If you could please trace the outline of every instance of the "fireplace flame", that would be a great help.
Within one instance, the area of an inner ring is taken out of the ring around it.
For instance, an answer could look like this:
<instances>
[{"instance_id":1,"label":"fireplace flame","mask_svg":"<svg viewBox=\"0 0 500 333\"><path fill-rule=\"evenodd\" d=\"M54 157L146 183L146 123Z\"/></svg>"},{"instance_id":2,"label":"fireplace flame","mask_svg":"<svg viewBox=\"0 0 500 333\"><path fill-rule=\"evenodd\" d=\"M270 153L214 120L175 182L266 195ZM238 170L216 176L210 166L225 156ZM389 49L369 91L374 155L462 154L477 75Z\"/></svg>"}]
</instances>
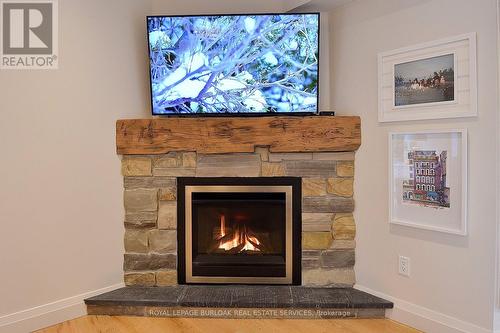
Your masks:
<instances>
[{"instance_id":1,"label":"fireplace flame","mask_svg":"<svg viewBox=\"0 0 500 333\"><path fill-rule=\"evenodd\" d=\"M221 215L220 218L220 237L224 237L226 234L225 220L225 216L223 215Z\"/></svg>"},{"instance_id":2,"label":"fireplace flame","mask_svg":"<svg viewBox=\"0 0 500 333\"><path fill-rule=\"evenodd\" d=\"M247 251L260 251L258 246L261 245L260 241L248 231L247 226L238 224L232 229L232 238L219 241L219 249L223 249L227 251L235 248L239 248L238 252ZM226 226L225 216L221 214L220 219L220 239L224 238L228 233Z\"/></svg>"}]
</instances>

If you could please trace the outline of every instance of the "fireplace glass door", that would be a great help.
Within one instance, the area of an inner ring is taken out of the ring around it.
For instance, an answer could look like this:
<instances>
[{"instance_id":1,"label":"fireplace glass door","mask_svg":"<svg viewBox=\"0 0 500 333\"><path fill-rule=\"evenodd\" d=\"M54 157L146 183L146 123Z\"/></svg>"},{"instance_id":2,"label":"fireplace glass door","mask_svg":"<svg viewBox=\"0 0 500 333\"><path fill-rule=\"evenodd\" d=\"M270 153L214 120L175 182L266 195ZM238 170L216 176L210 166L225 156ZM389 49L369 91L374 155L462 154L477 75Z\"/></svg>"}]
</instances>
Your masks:
<instances>
[{"instance_id":1,"label":"fireplace glass door","mask_svg":"<svg viewBox=\"0 0 500 333\"><path fill-rule=\"evenodd\" d=\"M194 276L281 277L286 277L286 192L194 192L192 196L192 272Z\"/></svg>"},{"instance_id":2,"label":"fireplace glass door","mask_svg":"<svg viewBox=\"0 0 500 333\"><path fill-rule=\"evenodd\" d=\"M224 185L202 184L188 184L200 182L200 178L181 178L178 182L181 214L179 214L180 246L181 262L181 283L240 283L291 284L296 282L292 275L300 273L293 270L293 262L300 258L300 253L293 254L300 248L300 237L294 242L293 236L300 233L300 224L294 230L293 223L301 213L293 214L293 207L300 209L300 201L294 205L293 196L300 192L300 187L294 190L292 185L272 184L254 185L257 181L246 180L249 185L236 184L230 186L226 177ZM293 183L300 183L300 179L292 179ZM263 182L269 183L270 179ZM281 179L282 183L287 179Z\"/></svg>"}]
</instances>

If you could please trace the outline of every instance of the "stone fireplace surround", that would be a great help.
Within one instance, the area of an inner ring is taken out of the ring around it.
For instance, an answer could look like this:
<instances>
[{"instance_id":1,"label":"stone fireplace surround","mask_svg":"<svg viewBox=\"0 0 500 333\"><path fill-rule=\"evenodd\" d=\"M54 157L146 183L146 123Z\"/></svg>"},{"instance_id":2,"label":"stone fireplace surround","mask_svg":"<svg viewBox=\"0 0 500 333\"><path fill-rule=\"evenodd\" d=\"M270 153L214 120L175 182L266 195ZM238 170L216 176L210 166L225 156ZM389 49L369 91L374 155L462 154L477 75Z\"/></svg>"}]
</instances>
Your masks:
<instances>
[{"instance_id":1,"label":"stone fireplace surround","mask_svg":"<svg viewBox=\"0 0 500 333\"><path fill-rule=\"evenodd\" d=\"M193 152L172 152L167 154L151 156L124 156L122 160L122 173L124 177L125 232L124 278L126 285L155 286L173 285L177 283L176 267L177 255L177 245L176 176L224 177L254 177L293 176L302 177L303 206L302 211L302 285L349 287L355 283L354 271L355 227L352 212L354 208L353 195L354 153L269 153L268 149L258 147L254 153L216 154L197 154Z\"/></svg>"},{"instance_id":2,"label":"stone fireplace surround","mask_svg":"<svg viewBox=\"0 0 500 333\"><path fill-rule=\"evenodd\" d=\"M164 126L168 119L154 119L142 131L124 125L121 120L117 124L117 139L118 151L122 153L122 174L124 178L125 234L124 279L127 286L171 286L177 284L176 177L260 177L293 176L302 178L302 285L310 286L351 287L355 282L353 266L355 261L355 226L353 215L354 152L359 144L359 117L302 117L298 120L294 117L270 117L262 126L269 129L256 127L254 123L262 120L247 120L243 118L222 118L218 121L213 119L206 122L217 123L212 133L207 127L190 133L206 137L206 141L201 138L194 146L218 139L217 135L222 134L220 141L233 140L233 147L220 146L224 154L217 154L217 147L203 145L198 150L186 139L186 150L180 150L171 127L167 131ZM143 144L129 154L123 147L123 141ZM293 139L302 138L294 150L292 143L279 143L291 133ZM321 126L315 127L310 125L307 118L321 119ZM201 125L200 119L180 119L189 124ZM252 146L254 152L248 152L248 148L241 148L240 143ZM177 151L169 151L169 144L175 142ZM340 120L349 120L349 125L343 128ZM178 132L186 128L179 123ZM148 141L154 149L148 151ZM220 132L219 123L225 131ZM354 130L350 130L354 119ZM158 145L158 137L163 143Z\"/></svg>"}]
</instances>

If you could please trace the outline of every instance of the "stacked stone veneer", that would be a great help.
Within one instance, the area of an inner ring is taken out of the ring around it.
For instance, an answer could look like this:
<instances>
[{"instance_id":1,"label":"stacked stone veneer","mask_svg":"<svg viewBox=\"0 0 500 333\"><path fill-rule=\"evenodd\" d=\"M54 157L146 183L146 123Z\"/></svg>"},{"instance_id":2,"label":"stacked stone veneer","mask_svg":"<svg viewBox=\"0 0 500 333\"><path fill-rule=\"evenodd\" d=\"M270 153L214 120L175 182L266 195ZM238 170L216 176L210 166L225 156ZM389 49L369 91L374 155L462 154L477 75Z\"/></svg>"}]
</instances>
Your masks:
<instances>
[{"instance_id":1,"label":"stacked stone veneer","mask_svg":"<svg viewBox=\"0 0 500 333\"><path fill-rule=\"evenodd\" d=\"M270 153L267 148L256 148L255 153L211 154L207 155L190 152L176 152L163 155L141 156L127 155L122 157L122 173L124 177L125 233L124 277L126 285L160 286L177 284L176 267L177 256L176 249L177 242L176 233L176 176L222 177L295 176L302 178L302 285L349 287L353 285L355 281L353 266L355 261L355 225L352 213L354 208L353 195L354 153Z\"/></svg>"}]
</instances>

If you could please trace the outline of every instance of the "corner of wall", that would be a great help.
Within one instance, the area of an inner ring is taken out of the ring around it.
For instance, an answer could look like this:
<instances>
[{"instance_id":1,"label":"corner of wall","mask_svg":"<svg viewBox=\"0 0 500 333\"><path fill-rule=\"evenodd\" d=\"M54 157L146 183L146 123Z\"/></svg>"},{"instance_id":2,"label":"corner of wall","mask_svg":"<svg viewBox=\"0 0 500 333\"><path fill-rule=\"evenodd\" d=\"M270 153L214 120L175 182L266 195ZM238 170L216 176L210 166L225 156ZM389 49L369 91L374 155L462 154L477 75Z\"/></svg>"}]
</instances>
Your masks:
<instances>
[{"instance_id":1,"label":"corner of wall","mask_svg":"<svg viewBox=\"0 0 500 333\"><path fill-rule=\"evenodd\" d=\"M498 58L497 67L497 88L498 92L497 109L497 151L497 160L496 158L497 165L496 169L497 173L496 177L497 181L497 200L496 219L497 223L496 236L496 267L495 271L496 275L495 284L495 303L493 327L495 333L500 333L500 204L498 204L500 197L500 120L500 0L497 0L497 60Z\"/></svg>"},{"instance_id":2,"label":"corner of wall","mask_svg":"<svg viewBox=\"0 0 500 333\"><path fill-rule=\"evenodd\" d=\"M497 223L496 238L496 266L495 273L496 271L495 288L495 301L494 324L494 330L500 332L500 204L498 204L500 197L500 120L500 0L497 0L497 13L496 17L497 21L497 60L498 58L497 66L497 89L498 93L497 104L497 146L497 157L496 162L497 166L496 169L497 173L496 177L497 181L497 196L496 219Z\"/></svg>"},{"instance_id":3,"label":"corner of wall","mask_svg":"<svg viewBox=\"0 0 500 333\"><path fill-rule=\"evenodd\" d=\"M282 0L282 10L283 12L287 12L292 11L298 8L311 2L313 0Z\"/></svg>"}]
</instances>

